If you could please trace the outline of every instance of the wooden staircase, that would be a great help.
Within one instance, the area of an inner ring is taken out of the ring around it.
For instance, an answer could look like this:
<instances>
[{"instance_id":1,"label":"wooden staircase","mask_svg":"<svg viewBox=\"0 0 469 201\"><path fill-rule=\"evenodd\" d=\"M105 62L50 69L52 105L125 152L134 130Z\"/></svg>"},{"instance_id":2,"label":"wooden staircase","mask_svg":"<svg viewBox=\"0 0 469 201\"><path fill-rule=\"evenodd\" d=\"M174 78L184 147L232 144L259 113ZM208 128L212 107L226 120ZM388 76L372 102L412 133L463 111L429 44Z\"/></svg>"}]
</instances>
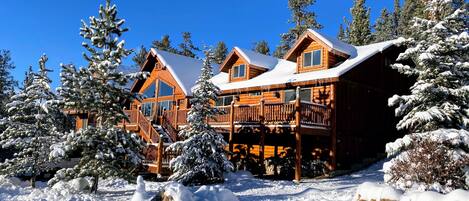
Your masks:
<instances>
[{"instance_id":1,"label":"wooden staircase","mask_svg":"<svg viewBox=\"0 0 469 201\"><path fill-rule=\"evenodd\" d=\"M143 164L147 167L147 171L150 173L164 175L168 175L171 173L169 167L169 163L176 155L171 152L165 151L166 148L174 142L176 141L176 134L169 134L164 126L156 125L152 124L151 121L146 118L141 111L137 110L124 110L125 114L128 116L128 120L122 121L124 122L118 124L117 126L129 131L137 133L148 145L144 151L145 159Z\"/></svg>"}]
</instances>

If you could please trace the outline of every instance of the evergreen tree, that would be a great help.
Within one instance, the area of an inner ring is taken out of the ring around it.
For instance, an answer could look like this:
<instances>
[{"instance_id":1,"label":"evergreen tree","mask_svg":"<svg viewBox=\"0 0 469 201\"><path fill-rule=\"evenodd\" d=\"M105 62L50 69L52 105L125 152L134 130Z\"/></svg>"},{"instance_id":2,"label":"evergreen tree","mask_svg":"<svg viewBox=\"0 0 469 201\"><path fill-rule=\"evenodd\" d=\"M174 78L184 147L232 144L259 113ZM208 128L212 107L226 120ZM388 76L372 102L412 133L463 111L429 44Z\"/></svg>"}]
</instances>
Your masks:
<instances>
[{"instance_id":1,"label":"evergreen tree","mask_svg":"<svg viewBox=\"0 0 469 201\"><path fill-rule=\"evenodd\" d=\"M136 52L134 57L132 57L132 60L135 62L136 66L141 67L142 67L145 61L146 61L146 57L148 53L148 52L144 46L141 46L139 51L137 53Z\"/></svg>"},{"instance_id":2,"label":"evergreen tree","mask_svg":"<svg viewBox=\"0 0 469 201\"><path fill-rule=\"evenodd\" d=\"M88 176L93 178L91 192L97 192L99 178L120 177L133 180L132 170L141 163L143 157L140 153L144 145L136 134L127 132L114 125L126 118L123 108L126 100L131 100L133 96L125 86L128 81L137 77L142 74L138 73L127 75L118 70L124 58L132 53L124 47L124 41L118 38L129 29L123 27L125 20L117 18L117 7L107 0L105 6L100 5L98 17L90 16L90 24L83 23L79 34L86 40L82 44L89 54L84 54L84 58L88 61L88 66L77 69L72 65L63 65L61 76L62 86L57 90L63 98L64 110L83 110L94 116L96 127L89 126L78 131L67 134L64 142L56 146L50 156L57 157L62 157L66 154L79 150L81 154L80 162L72 168L63 169L57 172L54 178L49 181L51 185L61 180L69 180L74 178Z\"/></svg>"},{"instance_id":3,"label":"evergreen tree","mask_svg":"<svg viewBox=\"0 0 469 201\"><path fill-rule=\"evenodd\" d=\"M53 92L51 92L50 87L51 80L47 76L48 69L46 67L47 58L44 54L39 61L39 74L29 73L24 82L25 86L18 94L11 97L11 101L6 106L10 115L7 121L8 128L0 135L0 144L5 148L15 148L14 158L8 159L3 163L0 164L0 172L6 174L14 176L26 176L31 178L31 186L35 187L36 177L41 174L50 170L52 162L48 160L51 145L58 142L60 134L56 128L57 120L55 115L60 112L57 106L57 98Z\"/></svg>"},{"instance_id":4,"label":"evergreen tree","mask_svg":"<svg viewBox=\"0 0 469 201\"><path fill-rule=\"evenodd\" d=\"M196 58L196 54L193 52L197 51L200 51L200 49L194 45L191 39L191 33L189 32L182 32L183 42L179 44L179 48L180 48L179 54L185 56L189 57Z\"/></svg>"},{"instance_id":5,"label":"evergreen tree","mask_svg":"<svg viewBox=\"0 0 469 201\"><path fill-rule=\"evenodd\" d=\"M417 81L411 89L411 95L395 95L390 101L390 105L396 105L400 106L396 110L396 115L404 117L396 126L400 129L406 129L412 132L419 132L430 131L440 128L463 128L468 117L467 112L469 108L469 92L467 87L469 83L469 70L466 65L469 59L468 48L469 37L467 35L468 26L467 15L467 10L459 10L448 17L442 19L440 15L435 15L435 9L430 12L433 17L427 19L419 18L415 18L415 25L411 28L412 36L403 42L408 48L404 53L399 56L398 61L412 60L415 65L408 65L400 63L393 65L393 68L406 75L415 76ZM435 6L428 5L429 8L438 8L442 5L433 5ZM433 0L439 3L445 5L441 1Z\"/></svg>"},{"instance_id":6,"label":"evergreen tree","mask_svg":"<svg viewBox=\"0 0 469 201\"><path fill-rule=\"evenodd\" d=\"M346 33L343 27L343 24L340 24L339 29L338 36L337 34L337 39L341 40L341 41L345 42L349 41L347 39Z\"/></svg>"},{"instance_id":7,"label":"evergreen tree","mask_svg":"<svg viewBox=\"0 0 469 201\"><path fill-rule=\"evenodd\" d=\"M222 64L224 61L228 53L228 50L225 43L223 41L219 41L221 42L218 42L214 51L214 62L217 64Z\"/></svg>"},{"instance_id":8,"label":"evergreen tree","mask_svg":"<svg viewBox=\"0 0 469 201\"><path fill-rule=\"evenodd\" d=\"M398 0L394 0L394 11L392 16L393 26L393 38L397 38L399 35L398 29L399 25L399 20L401 13L400 1Z\"/></svg>"},{"instance_id":9,"label":"evergreen tree","mask_svg":"<svg viewBox=\"0 0 469 201\"><path fill-rule=\"evenodd\" d=\"M254 44L254 48L253 46L252 50L258 53L266 55L270 55L270 51L267 41L263 40L260 41L255 43Z\"/></svg>"},{"instance_id":10,"label":"evergreen tree","mask_svg":"<svg viewBox=\"0 0 469 201\"><path fill-rule=\"evenodd\" d=\"M291 18L289 22L294 24L294 27L290 28L289 32L285 33L281 35L281 40L280 45L275 48L274 56L281 58L290 48L296 41L308 28L315 29L321 29L322 25L319 24L316 19L316 14L307 9L315 3L315 0L288 0L288 6L291 12Z\"/></svg>"},{"instance_id":11,"label":"evergreen tree","mask_svg":"<svg viewBox=\"0 0 469 201\"><path fill-rule=\"evenodd\" d=\"M164 35L160 41L157 40L152 42L152 48L153 48L164 51L170 52L176 54L178 54L179 53L177 49L171 46L170 36L168 35Z\"/></svg>"},{"instance_id":12,"label":"evergreen tree","mask_svg":"<svg viewBox=\"0 0 469 201\"><path fill-rule=\"evenodd\" d=\"M206 57L204 61L204 65L201 71L201 75L196 83L198 85L193 90L193 97L191 100L192 106L188 114L188 126L180 131L179 135L183 140L172 144L168 149L182 154L170 161L170 166L173 172L169 179L183 183L184 185L197 184L203 184L219 182L223 182L223 172L232 170L233 166L226 158L226 152L224 148L227 144L224 140L222 135L216 132L215 130L206 120L214 117L221 112L209 103L215 101L220 91L210 80L213 75L211 64L213 58L213 54L210 50L205 52Z\"/></svg>"},{"instance_id":13,"label":"evergreen tree","mask_svg":"<svg viewBox=\"0 0 469 201\"><path fill-rule=\"evenodd\" d=\"M381 13L380 17L377 20L376 24L374 25L375 31L373 34L373 38L375 42L380 42L388 40L395 39L396 36L393 34L395 33L393 20L393 16L384 8Z\"/></svg>"},{"instance_id":14,"label":"evergreen tree","mask_svg":"<svg viewBox=\"0 0 469 201\"><path fill-rule=\"evenodd\" d=\"M371 33L370 22L370 9L365 6L365 0L355 0L354 5L351 9L351 13L352 19L348 26L348 31L347 35L349 40L348 42L353 45L365 45L370 42L372 37Z\"/></svg>"},{"instance_id":15,"label":"evergreen tree","mask_svg":"<svg viewBox=\"0 0 469 201\"><path fill-rule=\"evenodd\" d=\"M398 22L398 35L401 36L408 37L412 34L411 29L412 31L412 21L414 17L423 17L423 15L424 5L422 0L405 0L404 3L402 10L401 10Z\"/></svg>"},{"instance_id":16,"label":"evergreen tree","mask_svg":"<svg viewBox=\"0 0 469 201\"><path fill-rule=\"evenodd\" d=\"M11 60L10 52L7 50L0 50L0 121L8 116L7 111L6 104L11 96L14 95L14 89L17 85L17 83L13 78L9 72L15 68L15 66ZM0 134L4 129L0 123Z\"/></svg>"}]
</instances>

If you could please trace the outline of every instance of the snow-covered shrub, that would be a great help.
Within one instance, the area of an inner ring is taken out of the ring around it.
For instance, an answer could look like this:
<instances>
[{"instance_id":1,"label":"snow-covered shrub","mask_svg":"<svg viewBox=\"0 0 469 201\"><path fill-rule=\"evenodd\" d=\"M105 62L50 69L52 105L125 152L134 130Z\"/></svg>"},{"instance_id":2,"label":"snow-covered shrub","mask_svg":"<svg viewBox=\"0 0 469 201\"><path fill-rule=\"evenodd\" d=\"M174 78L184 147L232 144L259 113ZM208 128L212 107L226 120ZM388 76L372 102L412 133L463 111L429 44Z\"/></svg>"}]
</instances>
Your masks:
<instances>
[{"instance_id":1,"label":"snow-covered shrub","mask_svg":"<svg viewBox=\"0 0 469 201\"><path fill-rule=\"evenodd\" d=\"M172 182L165 186L163 196L163 200L166 201L195 201L194 195L193 195L191 191L188 190L185 186L181 184L176 182Z\"/></svg>"},{"instance_id":2,"label":"snow-covered shrub","mask_svg":"<svg viewBox=\"0 0 469 201\"><path fill-rule=\"evenodd\" d=\"M383 165L385 174L384 179L387 183L400 189L406 189L431 190L446 193L458 188L469 189L469 184L466 182L468 178L469 156L469 132L465 130L441 129L436 131L409 135L392 143L387 143L387 151L389 156L396 155L393 159Z\"/></svg>"}]
</instances>

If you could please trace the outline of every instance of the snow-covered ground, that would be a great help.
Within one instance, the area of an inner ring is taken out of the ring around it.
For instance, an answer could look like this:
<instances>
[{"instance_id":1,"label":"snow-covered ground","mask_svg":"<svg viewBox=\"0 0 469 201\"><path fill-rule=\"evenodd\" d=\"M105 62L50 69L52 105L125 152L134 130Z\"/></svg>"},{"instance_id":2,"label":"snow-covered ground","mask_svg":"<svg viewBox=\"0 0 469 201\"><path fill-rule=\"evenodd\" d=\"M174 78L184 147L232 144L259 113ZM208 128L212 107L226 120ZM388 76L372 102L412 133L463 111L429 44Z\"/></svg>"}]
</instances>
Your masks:
<instances>
[{"instance_id":1,"label":"snow-covered ground","mask_svg":"<svg viewBox=\"0 0 469 201\"><path fill-rule=\"evenodd\" d=\"M238 172L227 175L227 181L222 185L226 188L232 191L241 201L246 200L306 200L310 201L319 200L332 200L337 201L344 200L348 201L352 199L356 191L358 185L366 181L375 182L383 182L382 162L379 162L364 170L351 174L329 179L310 179L304 180L299 184L289 181L276 181L253 178L248 172ZM131 200L137 185L121 180L101 180L98 195L92 195L80 193L77 194L72 192L72 188L61 186L54 188L49 188L43 183L39 183L39 188L34 190L27 186L27 183L0 177L0 200ZM146 191L145 198L149 200L153 196L169 182L153 182L145 181L146 187ZM196 191L198 187L189 188L192 192Z\"/></svg>"}]
</instances>

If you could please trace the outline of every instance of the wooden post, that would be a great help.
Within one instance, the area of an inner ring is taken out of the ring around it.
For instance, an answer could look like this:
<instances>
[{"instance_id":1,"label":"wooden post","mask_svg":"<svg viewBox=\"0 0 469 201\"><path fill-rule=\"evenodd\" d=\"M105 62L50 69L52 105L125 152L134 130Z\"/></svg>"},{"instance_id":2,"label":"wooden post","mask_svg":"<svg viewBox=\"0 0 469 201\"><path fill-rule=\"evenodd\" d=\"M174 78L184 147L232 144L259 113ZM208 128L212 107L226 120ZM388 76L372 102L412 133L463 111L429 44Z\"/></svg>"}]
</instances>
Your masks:
<instances>
[{"instance_id":1,"label":"wooden post","mask_svg":"<svg viewBox=\"0 0 469 201\"><path fill-rule=\"evenodd\" d=\"M265 149L264 151L265 145L264 147L265 139L265 127L264 123L265 119L265 101L263 97L260 102L260 126L260 130L259 157L260 172L260 176L262 176L264 172L265 167L264 163L264 159Z\"/></svg>"},{"instance_id":2,"label":"wooden post","mask_svg":"<svg viewBox=\"0 0 469 201\"><path fill-rule=\"evenodd\" d=\"M139 120L141 108L141 105L138 105L137 108L136 117L137 115L136 120L137 127L139 127Z\"/></svg>"},{"instance_id":3,"label":"wooden post","mask_svg":"<svg viewBox=\"0 0 469 201\"><path fill-rule=\"evenodd\" d=\"M299 183L301 179L301 158L302 160L301 153L302 149L301 140L301 132L300 134L301 126L301 122L300 124L301 118L301 106L300 91L300 87L297 87L296 91L295 112L295 133L296 147L295 151L296 151L295 176L295 181Z\"/></svg>"},{"instance_id":4,"label":"wooden post","mask_svg":"<svg viewBox=\"0 0 469 201\"><path fill-rule=\"evenodd\" d=\"M331 114L330 118L331 118L330 122L331 130L331 149L329 154L331 163L330 166L330 170L332 171L336 170L337 166L337 161L336 157L337 151L337 144L336 115L336 107L337 87L337 83L335 83L331 85L331 90L332 94L331 95L331 106L330 110Z\"/></svg>"},{"instance_id":5,"label":"wooden post","mask_svg":"<svg viewBox=\"0 0 469 201\"><path fill-rule=\"evenodd\" d=\"M230 154L229 156L230 160L232 158L233 148L233 137L235 128L234 123L234 106L235 102L233 100L230 105L230 109L229 124L229 150Z\"/></svg>"},{"instance_id":6,"label":"wooden post","mask_svg":"<svg viewBox=\"0 0 469 201\"><path fill-rule=\"evenodd\" d=\"M274 157L276 161L274 164L273 170L274 172L274 176L278 176L278 170L277 172L278 166L277 168L278 151L278 147L276 144L274 147Z\"/></svg>"},{"instance_id":7,"label":"wooden post","mask_svg":"<svg viewBox=\"0 0 469 201\"><path fill-rule=\"evenodd\" d=\"M178 112L179 106L177 106L175 107L174 120L174 127L177 131L178 126L177 128L178 125L178 121L177 123L178 119Z\"/></svg>"},{"instance_id":8,"label":"wooden post","mask_svg":"<svg viewBox=\"0 0 469 201\"><path fill-rule=\"evenodd\" d=\"M163 136L161 134L159 137L157 155L157 174L161 174L162 170L163 151L164 147L163 140L162 141Z\"/></svg>"}]
</instances>

